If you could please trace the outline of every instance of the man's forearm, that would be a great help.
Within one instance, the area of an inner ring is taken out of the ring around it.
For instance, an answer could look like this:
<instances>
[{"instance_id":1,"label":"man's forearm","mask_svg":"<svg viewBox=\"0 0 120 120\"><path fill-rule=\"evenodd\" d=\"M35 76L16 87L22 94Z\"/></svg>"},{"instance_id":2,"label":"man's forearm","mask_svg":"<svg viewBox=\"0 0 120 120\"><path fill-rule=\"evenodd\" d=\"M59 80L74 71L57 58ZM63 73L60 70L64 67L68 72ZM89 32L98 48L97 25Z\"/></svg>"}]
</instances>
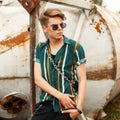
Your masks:
<instances>
[{"instance_id":1,"label":"man's forearm","mask_svg":"<svg viewBox=\"0 0 120 120\"><path fill-rule=\"evenodd\" d=\"M77 102L77 106L81 111L82 109L83 105L86 93L86 81L84 80L82 81L80 81L78 88L78 95Z\"/></svg>"},{"instance_id":2,"label":"man's forearm","mask_svg":"<svg viewBox=\"0 0 120 120\"><path fill-rule=\"evenodd\" d=\"M57 90L53 87L45 80L43 79L45 78L39 77L39 79L35 80L35 84L38 86L44 91L52 96L53 96L58 99L59 97L59 95L60 97L62 93Z\"/></svg>"}]
</instances>

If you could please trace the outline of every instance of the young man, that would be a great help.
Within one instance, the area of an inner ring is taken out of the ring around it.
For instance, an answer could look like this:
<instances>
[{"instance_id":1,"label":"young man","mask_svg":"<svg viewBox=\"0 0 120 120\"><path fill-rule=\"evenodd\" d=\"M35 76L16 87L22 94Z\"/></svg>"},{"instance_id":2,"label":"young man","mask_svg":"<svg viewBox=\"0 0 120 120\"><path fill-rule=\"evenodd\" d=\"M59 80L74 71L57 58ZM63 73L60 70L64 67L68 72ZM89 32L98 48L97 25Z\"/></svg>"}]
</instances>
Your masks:
<instances>
[{"instance_id":1,"label":"young man","mask_svg":"<svg viewBox=\"0 0 120 120\"><path fill-rule=\"evenodd\" d=\"M69 39L65 36L63 34L63 30L66 26L66 22L64 24L65 16L59 9L50 9L50 8L41 14L40 19L41 24L44 32L47 36L48 38L46 42L38 44L35 49L34 68L34 74L35 84L41 88L40 101L40 102L37 106L34 114L32 118L32 120L76 120L78 115L81 113L85 96L86 88L86 68L85 64L86 60L83 48L81 45L73 40ZM79 85L74 87L78 87L78 94L76 99L76 92L72 85L74 81L78 81Z\"/></svg>"}]
</instances>

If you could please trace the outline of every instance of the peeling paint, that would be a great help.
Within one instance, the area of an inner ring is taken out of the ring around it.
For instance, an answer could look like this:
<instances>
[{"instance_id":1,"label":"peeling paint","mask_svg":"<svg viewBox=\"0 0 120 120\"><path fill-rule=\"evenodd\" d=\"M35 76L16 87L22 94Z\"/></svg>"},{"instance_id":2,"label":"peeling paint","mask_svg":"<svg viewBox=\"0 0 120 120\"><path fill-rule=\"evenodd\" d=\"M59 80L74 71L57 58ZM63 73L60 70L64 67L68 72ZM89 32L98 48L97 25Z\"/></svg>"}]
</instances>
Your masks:
<instances>
[{"instance_id":1,"label":"peeling paint","mask_svg":"<svg viewBox=\"0 0 120 120\"><path fill-rule=\"evenodd\" d=\"M23 31L25 32L22 32L18 35L14 37L8 37L6 40L0 41L0 54L5 52L15 46L20 45L20 44L25 42L30 39L30 35L28 31ZM6 48L7 48L7 49L6 50Z\"/></svg>"},{"instance_id":2,"label":"peeling paint","mask_svg":"<svg viewBox=\"0 0 120 120\"><path fill-rule=\"evenodd\" d=\"M99 21L104 24L105 24L105 19L104 18L100 18Z\"/></svg>"},{"instance_id":3,"label":"peeling paint","mask_svg":"<svg viewBox=\"0 0 120 120\"><path fill-rule=\"evenodd\" d=\"M95 28L97 31L97 32L101 33L101 31L100 24L98 22L95 27Z\"/></svg>"},{"instance_id":4,"label":"peeling paint","mask_svg":"<svg viewBox=\"0 0 120 120\"><path fill-rule=\"evenodd\" d=\"M21 7L2 6L1 8L0 6L0 17L3 19L0 19L0 69L0 85L5 87L3 91L3 87L0 87L1 94L0 95L0 118L11 119L13 118L17 120L18 117L21 120L25 119L30 117L31 113L31 108L32 104L31 103L32 99L31 95L31 91L30 70L30 32L28 32L29 22L29 14ZM16 93L16 94L13 93L17 92Z\"/></svg>"},{"instance_id":5,"label":"peeling paint","mask_svg":"<svg viewBox=\"0 0 120 120\"><path fill-rule=\"evenodd\" d=\"M71 9L64 6L70 4L65 2L63 0L61 5L65 4L63 7L68 16L67 22L70 23L70 27L68 23L68 29L67 34L72 36L72 34L79 34L80 31L82 31L79 38L77 40L84 46L86 53L88 61L87 64L87 80L88 78L87 93L85 103L85 111L86 115L91 117L95 119L98 115L99 111L102 110L105 105L120 91L119 86L119 82L115 82L120 78L120 64L119 60L120 56L120 46L119 42L120 36L119 27L120 25L116 16L112 14L104 9L100 7L97 10L97 7L92 9L92 13L90 9L85 10L87 9L85 8L91 8L89 7L84 8L85 12L86 13L90 12L86 10L90 10L91 13L86 17L86 18L81 26L81 30L74 33L75 30L77 25L78 25L77 22L72 22L78 20L78 15L80 15L80 11L78 14L74 15L73 13L76 13L84 7L82 6L75 7L80 9L72 12L68 12L73 10L71 10ZM19 32L17 33L21 33L15 37L9 37L6 39L0 42L0 53L2 53L12 48L16 46L23 45L25 41L29 40L30 37L28 31L23 31L25 32ZM21 89L25 92L26 91L22 89L30 88L27 84L29 83L25 84L25 78L27 78L28 77L23 76L24 78L19 78L19 76L22 76L22 72L20 72L18 77L17 77L18 76L9 77L7 72L7 76L3 75L3 73L2 72L3 77L1 77L3 86L10 89L14 90L13 88L9 88L9 84L15 85L19 83L20 85L22 80L23 79L25 86ZM11 66L13 67L13 71L14 72L22 71L24 66L26 66L27 59L28 56L22 56L18 57L19 49L17 55L15 53L16 53L16 49L15 49L11 51L10 52L14 53L14 59L10 60L13 62L19 59L21 60L19 61L23 64L18 65L18 63L14 65L11 65L9 71L11 71ZM49 3L45 5L47 6L41 6L41 9L44 9L44 7L48 7ZM57 6L57 4L53 5L51 2L50 6ZM29 6L29 4L25 2L25 5ZM42 31L34 31L33 29L33 32L38 32L38 33ZM26 59L20 59L22 57L26 58ZM75 2L80 4L80 1ZM71 23L73 23L73 24L71 29ZM1 93L5 95L4 91ZM45 2L50 2L46 0L45 0ZM23 49L22 53L23 55L24 51ZM23 68L20 71L20 67ZM13 75L18 75L13 73L12 76ZM19 81L15 80L16 77L18 80ZM18 90L20 88L14 88ZM74 7L77 6L76 3ZM28 6L29 12L30 10ZM8 62L7 66L9 66ZM17 65L17 69L15 69L16 67ZM62 1L57 0L60 2ZM6 25L6 22L5 24L2 25ZM4 79L2 78L7 77ZM29 81L29 79L26 80ZM3 105L6 106L6 104ZM58 8L60 7L59 5ZM40 39L42 38L41 36ZM6 80L9 79L8 81Z\"/></svg>"}]
</instances>

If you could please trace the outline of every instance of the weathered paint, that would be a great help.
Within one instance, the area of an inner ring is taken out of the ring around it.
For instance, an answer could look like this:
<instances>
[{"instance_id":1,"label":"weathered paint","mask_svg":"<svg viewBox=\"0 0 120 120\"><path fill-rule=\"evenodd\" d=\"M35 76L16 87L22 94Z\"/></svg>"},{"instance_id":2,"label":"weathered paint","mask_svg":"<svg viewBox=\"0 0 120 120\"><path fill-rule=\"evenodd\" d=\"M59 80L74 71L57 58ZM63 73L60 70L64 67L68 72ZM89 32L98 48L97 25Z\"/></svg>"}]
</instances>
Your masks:
<instances>
[{"instance_id":1,"label":"weathered paint","mask_svg":"<svg viewBox=\"0 0 120 120\"><path fill-rule=\"evenodd\" d=\"M22 43L23 44L30 39L30 36L28 31L23 31L25 32L22 32L18 35L14 37L10 38L10 37L4 40L0 41L0 54L6 52L6 51L11 49L16 46L21 44Z\"/></svg>"},{"instance_id":2,"label":"weathered paint","mask_svg":"<svg viewBox=\"0 0 120 120\"><path fill-rule=\"evenodd\" d=\"M87 93L84 106L84 111L86 116L92 119L94 119L98 117L100 111L106 106L108 102L116 96L120 91L120 86L119 88L120 82L120 45L118 41L120 38L120 18L116 14L111 12L107 10L102 7L96 6L89 4L84 1L77 1L71 2L67 0L51 0L49 1L43 0L41 7L40 12L48 7L56 7L62 9L67 17L67 29L64 30L65 35L78 41L83 45L86 53L87 61L87 77L88 81L87 88ZM5 31L6 35L4 36L10 36L12 32L12 38L4 37L2 33L1 42L9 40L13 42L13 44L9 43L7 45L7 50L3 50L6 52L1 52L0 56L0 66L2 66L2 70L0 67L0 77L1 75L0 83L5 86L5 90L0 95L1 99L5 95L15 91L24 92L26 95L31 96L30 92L31 88L29 78L30 73L29 72L29 58L31 54L29 54L29 34L26 29L22 30L20 25L13 29L9 25L13 25L14 22L8 25L6 23L10 20L4 20L2 21L7 22L0 27L1 28L5 25L14 32L9 31ZM41 41L46 40L38 20L36 23L36 31L32 30L36 33L37 37L36 41ZM20 42L14 43L14 39L18 40L17 37L23 35L24 32L25 38L19 45ZM16 88L11 88L11 86L19 86ZM37 97L39 97L39 91L37 91ZM19 27L20 31L16 33L16 32ZM8 56L10 60L8 64ZM0 91L2 91L3 87L1 87ZM18 60L19 62L14 63ZM9 118L10 115L7 113ZM5 62L3 66L3 61ZM6 70L6 66L7 68L7 73ZM12 46L11 48L8 46ZM24 24L24 22L21 23ZM27 29L27 26L25 25ZM12 72L11 70L12 67Z\"/></svg>"},{"instance_id":3,"label":"weathered paint","mask_svg":"<svg viewBox=\"0 0 120 120\"><path fill-rule=\"evenodd\" d=\"M18 119L18 115L21 119L25 118L25 119L30 117L31 113L31 105L32 97L31 90L32 92L32 87L30 79L30 33L28 32L29 22L29 15L25 10L24 8L20 7L10 7L4 6L6 7L0 7L0 19L1 17L0 21L0 118L14 118ZM14 95L14 92L18 92L16 93Z\"/></svg>"},{"instance_id":4,"label":"weathered paint","mask_svg":"<svg viewBox=\"0 0 120 120\"><path fill-rule=\"evenodd\" d=\"M17 120L20 120L20 118L23 119L28 118L30 115L30 101L29 103L28 98L24 93L16 92L12 92L11 94L7 94L9 95L2 97L4 98L0 100L0 119L2 118L12 118L16 117ZM18 117L19 115L19 119ZM3 120L5 119L1 119Z\"/></svg>"},{"instance_id":5,"label":"weathered paint","mask_svg":"<svg viewBox=\"0 0 120 120\"><path fill-rule=\"evenodd\" d=\"M28 0L30 1L26 0L18 0L29 13L31 13L35 7L39 4L40 1L38 0Z\"/></svg>"},{"instance_id":6,"label":"weathered paint","mask_svg":"<svg viewBox=\"0 0 120 120\"><path fill-rule=\"evenodd\" d=\"M80 0L82 1L74 0L74 3L73 1L65 0L40 0L43 1L49 2L57 4L65 6L64 5L66 6L73 7L81 9L81 8L90 9L91 9L92 5L91 3L94 3L90 0L85 0L87 1L82 0L84 1Z\"/></svg>"},{"instance_id":7,"label":"weathered paint","mask_svg":"<svg viewBox=\"0 0 120 120\"><path fill-rule=\"evenodd\" d=\"M64 31L65 35L78 41L82 44L85 50L87 61L86 66L87 64L87 77L88 81L87 88L87 93L84 106L84 111L87 117L92 118L90 119L95 119L99 116L99 112L106 106L108 102L116 96L120 91L119 83L120 79L120 63L119 59L120 53L120 45L118 40L120 39L120 17L118 17L115 13L111 13L111 11L109 11L102 7L96 6L93 7L92 4L90 9L83 7L85 8L80 7L81 3L81 1L77 1L77 2L73 4L74 6L69 5L69 2L62 0L63 1L53 0L49 0L46 4L46 0L41 0L45 2L43 2L43 8L41 5L41 11L47 8L58 8L62 9L65 14L67 18L66 23L67 23L67 27ZM45 38L43 34L42 33L39 37L40 42L41 41L45 39ZM41 32L42 30L40 26Z\"/></svg>"},{"instance_id":8,"label":"weathered paint","mask_svg":"<svg viewBox=\"0 0 120 120\"><path fill-rule=\"evenodd\" d=\"M120 30L120 17L116 14L112 12L108 12L110 11L103 9L105 8L100 8L98 5L97 8L99 12L104 18L104 19L108 21L107 23L110 33L112 37L114 48L115 49L114 52L116 59L115 63L116 67L115 66L116 70L116 75L115 79L120 79L120 60L119 62L120 56L120 42L119 44L120 33L119 28Z\"/></svg>"},{"instance_id":9,"label":"weathered paint","mask_svg":"<svg viewBox=\"0 0 120 120\"><path fill-rule=\"evenodd\" d=\"M22 112L22 108L26 103L27 105L27 99L20 98L19 96L11 95L13 96L8 96L2 100L1 101L1 105L5 111L6 110L7 110L9 114L15 114L20 112L21 110Z\"/></svg>"}]
</instances>

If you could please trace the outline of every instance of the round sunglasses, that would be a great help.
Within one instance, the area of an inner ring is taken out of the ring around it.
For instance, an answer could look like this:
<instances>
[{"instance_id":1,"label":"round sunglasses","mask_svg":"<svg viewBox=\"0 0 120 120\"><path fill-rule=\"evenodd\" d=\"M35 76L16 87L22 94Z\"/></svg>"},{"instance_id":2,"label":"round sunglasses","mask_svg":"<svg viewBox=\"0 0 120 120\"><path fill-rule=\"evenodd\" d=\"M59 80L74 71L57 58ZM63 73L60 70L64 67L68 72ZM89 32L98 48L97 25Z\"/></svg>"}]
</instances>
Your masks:
<instances>
[{"instance_id":1,"label":"round sunglasses","mask_svg":"<svg viewBox=\"0 0 120 120\"><path fill-rule=\"evenodd\" d=\"M50 26L52 26L52 30L58 30L59 26L62 28L65 28L67 24L66 23L62 23L60 24L54 24Z\"/></svg>"}]
</instances>

